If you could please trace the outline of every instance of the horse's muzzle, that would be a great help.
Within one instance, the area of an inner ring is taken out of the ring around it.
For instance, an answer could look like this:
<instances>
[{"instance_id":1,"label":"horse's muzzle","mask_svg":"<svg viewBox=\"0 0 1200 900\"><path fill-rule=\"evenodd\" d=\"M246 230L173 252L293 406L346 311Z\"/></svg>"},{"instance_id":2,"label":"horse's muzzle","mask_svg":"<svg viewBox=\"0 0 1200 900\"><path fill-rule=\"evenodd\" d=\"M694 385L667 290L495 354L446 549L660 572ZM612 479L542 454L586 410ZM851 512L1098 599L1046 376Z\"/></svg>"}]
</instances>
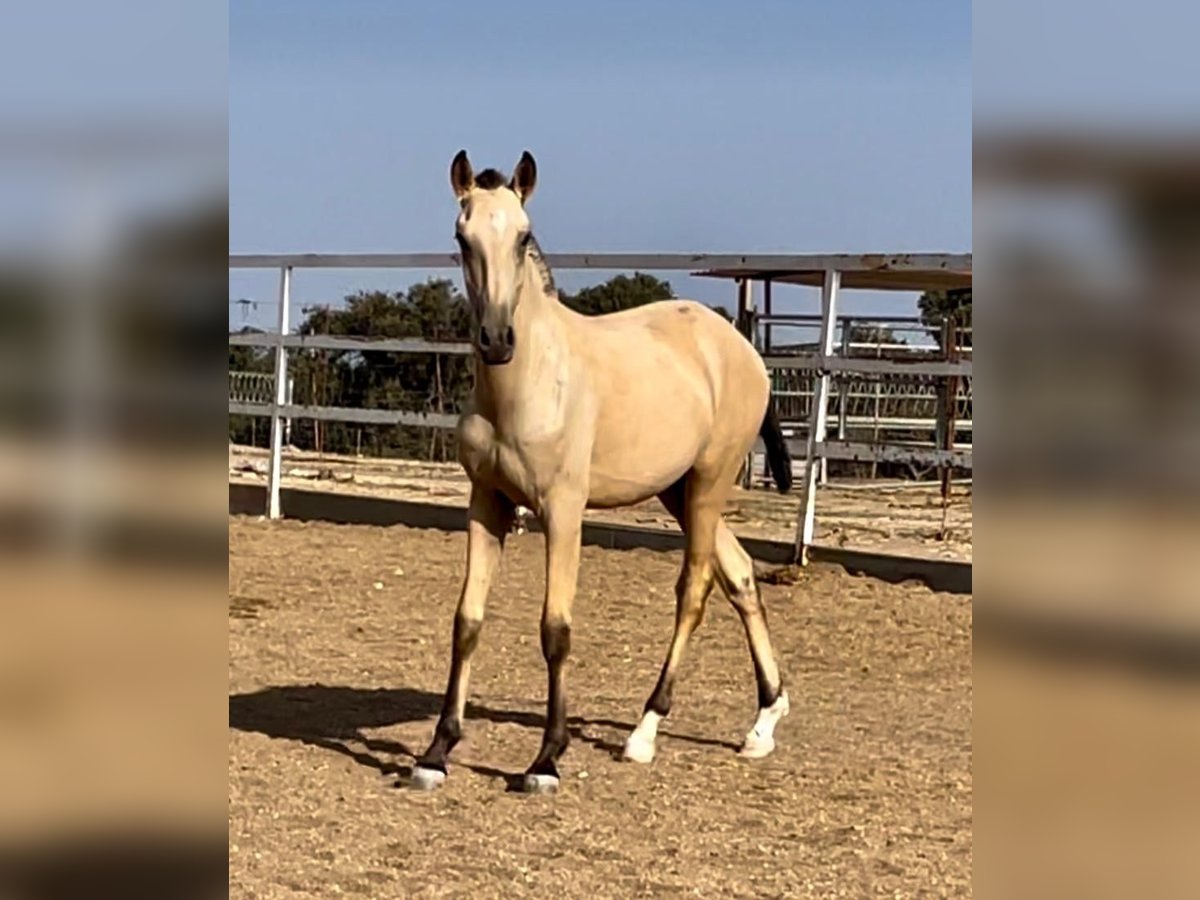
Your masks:
<instances>
[{"instance_id":1,"label":"horse's muzzle","mask_svg":"<svg viewBox=\"0 0 1200 900\"><path fill-rule=\"evenodd\" d=\"M511 346L499 347L494 346L489 348L480 348L479 352L484 363L489 366L495 366L504 365L512 361L513 355L513 349Z\"/></svg>"},{"instance_id":2,"label":"horse's muzzle","mask_svg":"<svg viewBox=\"0 0 1200 900\"><path fill-rule=\"evenodd\" d=\"M484 326L479 329L477 343L478 352L486 365L504 365L511 361L513 357L515 344L515 335L511 326L493 330Z\"/></svg>"}]
</instances>

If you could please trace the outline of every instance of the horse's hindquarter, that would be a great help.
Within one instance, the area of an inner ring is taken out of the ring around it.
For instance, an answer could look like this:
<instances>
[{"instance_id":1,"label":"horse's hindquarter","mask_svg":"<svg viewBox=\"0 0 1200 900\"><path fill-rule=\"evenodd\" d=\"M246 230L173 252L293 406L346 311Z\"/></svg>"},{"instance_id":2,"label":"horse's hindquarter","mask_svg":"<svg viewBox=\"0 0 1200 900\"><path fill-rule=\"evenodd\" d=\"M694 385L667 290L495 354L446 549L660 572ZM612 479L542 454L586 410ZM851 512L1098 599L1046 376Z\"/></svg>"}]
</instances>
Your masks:
<instances>
[{"instance_id":1,"label":"horse's hindquarter","mask_svg":"<svg viewBox=\"0 0 1200 900\"><path fill-rule=\"evenodd\" d=\"M728 389L755 391L755 367L762 368L756 354L738 333L712 311L697 304L683 301L658 303L586 322L580 351L587 355L598 407L591 467L589 505L600 507L637 502L663 491L687 472L714 445L741 444L743 427ZM760 407L750 418L757 416L748 440L753 441L763 411ZM758 396L745 398L751 407L759 404ZM765 405L765 372L760 394Z\"/></svg>"}]
</instances>

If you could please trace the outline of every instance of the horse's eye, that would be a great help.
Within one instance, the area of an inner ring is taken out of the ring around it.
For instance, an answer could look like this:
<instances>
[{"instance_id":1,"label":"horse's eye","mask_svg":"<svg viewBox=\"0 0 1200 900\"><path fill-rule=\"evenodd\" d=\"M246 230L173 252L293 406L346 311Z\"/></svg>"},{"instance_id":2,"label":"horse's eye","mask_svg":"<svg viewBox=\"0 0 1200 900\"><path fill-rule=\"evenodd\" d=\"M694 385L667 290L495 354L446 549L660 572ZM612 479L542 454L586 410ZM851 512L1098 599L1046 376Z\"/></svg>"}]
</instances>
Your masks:
<instances>
[{"instance_id":1,"label":"horse's eye","mask_svg":"<svg viewBox=\"0 0 1200 900\"><path fill-rule=\"evenodd\" d=\"M519 246L523 248L527 247L530 243L533 236L531 231L526 231L520 238L519 242Z\"/></svg>"}]
</instances>

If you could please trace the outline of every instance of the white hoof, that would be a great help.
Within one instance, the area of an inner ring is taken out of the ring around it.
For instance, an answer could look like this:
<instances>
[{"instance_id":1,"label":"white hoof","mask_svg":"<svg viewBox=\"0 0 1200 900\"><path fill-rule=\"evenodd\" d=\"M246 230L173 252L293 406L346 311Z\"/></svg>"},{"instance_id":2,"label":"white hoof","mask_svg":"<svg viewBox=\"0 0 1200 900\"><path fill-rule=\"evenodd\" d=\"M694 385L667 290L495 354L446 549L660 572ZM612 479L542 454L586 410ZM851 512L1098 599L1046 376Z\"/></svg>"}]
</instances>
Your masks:
<instances>
[{"instance_id":1,"label":"white hoof","mask_svg":"<svg viewBox=\"0 0 1200 900\"><path fill-rule=\"evenodd\" d=\"M775 748L775 741L773 736L760 737L752 731L746 736L743 745L739 751L739 755L747 759L761 759L772 753Z\"/></svg>"},{"instance_id":2,"label":"white hoof","mask_svg":"<svg viewBox=\"0 0 1200 900\"><path fill-rule=\"evenodd\" d=\"M652 710L647 710L638 725L626 740L623 755L625 759L644 764L650 763L655 755L655 743L658 729L662 716Z\"/></svg>"},{"instance_id":3,"label":"white hoof","mask_svg":"<svg viewBox=\"0 0 1200 900\"><path fill-rule=\"evenodd\" d=\"M560 779L554 775L526 773L523 780L523 792L530 794L544 794L555 793L559 790Z\"/></svg>"},{"instance_id":4,"label":"white hoof","mask_svg":"<svg viewBox=\"0 0 1200 900\"><path fill-rule=\"evenodd\" d=\"M624 759L643 764L649 764L654 758L656 750L654 741L645 739L635 731L626 741L623 753Z\"/></svg>"},{"instance_id":5,"label":"white hoof","mask_svg":"<svg viewBox=\"0 0 1200 900\"><path fill-rule=\"evenodd\" d=\"M778 722L790 712L790 704L786 691L783 691L772 706L760 710L755 725L747 734L739 753L743 758L752 759L764 758L774 751L776 744L773 735Z\"/></svg>"},{"instance_id":6,"label":"white hoof","mask_svg":"<svg viewBox=\"0 0 1200 900\"><path fill-rule=\"evenodd\" d=\"M414 790L431 791L441 787L446 778L446 773L437 769L415 766L410 779L410 785Z\"/></svg>"}]
</instances>

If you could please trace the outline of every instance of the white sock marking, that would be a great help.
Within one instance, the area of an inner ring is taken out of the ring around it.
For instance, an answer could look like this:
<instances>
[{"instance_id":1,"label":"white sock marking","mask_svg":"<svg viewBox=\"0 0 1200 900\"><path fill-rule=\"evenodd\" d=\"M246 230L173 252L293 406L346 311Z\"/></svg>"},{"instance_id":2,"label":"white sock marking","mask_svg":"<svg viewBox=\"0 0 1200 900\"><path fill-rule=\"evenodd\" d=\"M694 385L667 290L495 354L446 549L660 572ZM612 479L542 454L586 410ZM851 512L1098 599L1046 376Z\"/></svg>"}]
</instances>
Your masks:
<instances>
[{"instance_id":1,"label":"white sock marking","mask_svg":"<svg viewBox=\"0 0 1200 900\"><path fill-rule=\"evenodd\" d=\"M779 720L788 714L791 707L785 690L770 707L760 709L753 728L747 734L741 751L743 756L758 758L770 754L775 746L773 734Z\"/></svg>"},{"instance_id":2,"label":"white sock marking","mask_svg":"<svg viewBox=\"0 0 1200 900\"><path fill-rule=\"evenodd\" d=\"M625 744L624 754L626 758L637 762L648 763L653 759L658 728L662 716L653 711L647 711L635 729L630 735Z\"/></svg>"}]
</instances>

